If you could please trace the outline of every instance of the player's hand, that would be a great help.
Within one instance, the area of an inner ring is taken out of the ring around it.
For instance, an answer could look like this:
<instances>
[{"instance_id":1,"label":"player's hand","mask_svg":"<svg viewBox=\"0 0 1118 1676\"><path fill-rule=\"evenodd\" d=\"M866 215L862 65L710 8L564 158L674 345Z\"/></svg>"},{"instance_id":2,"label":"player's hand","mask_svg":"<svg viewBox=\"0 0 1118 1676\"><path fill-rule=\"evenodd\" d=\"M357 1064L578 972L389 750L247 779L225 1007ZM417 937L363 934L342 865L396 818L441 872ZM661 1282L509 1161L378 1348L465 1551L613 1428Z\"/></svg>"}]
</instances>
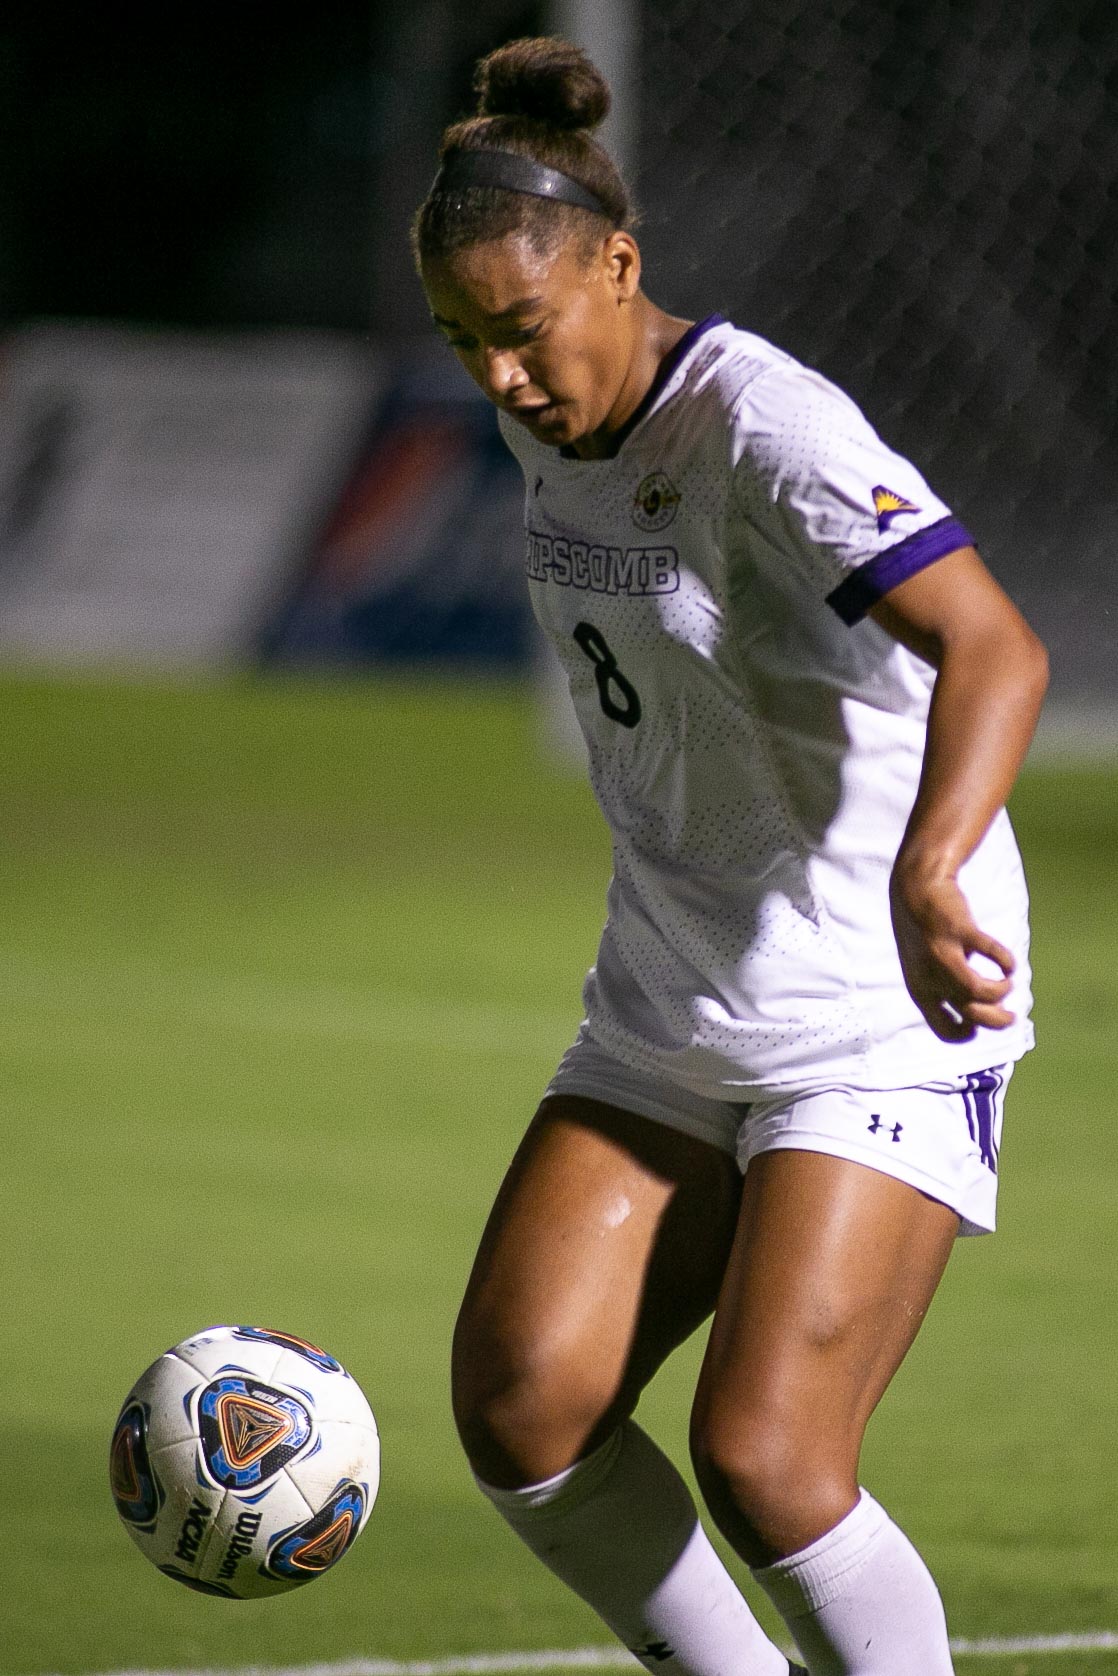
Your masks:
<instances>
[{"instance_id":1,"label":"player's hand","mask_svg":"<svg viewBox=\"0 0 1118 1676\"><path fill-rule=\"evenodd\" d=\"M1002 1029L1013 1023L1016 1016L1002 1004L1011 987L1010 977L1016 964L1010 950L976 926L964 895L953 877L923 878L898 859L891 881L890 898L894 930L904 977L911 996L936 1036L951 1043L971 1040L979 1027Z\"/></svg>"}]
</instances>

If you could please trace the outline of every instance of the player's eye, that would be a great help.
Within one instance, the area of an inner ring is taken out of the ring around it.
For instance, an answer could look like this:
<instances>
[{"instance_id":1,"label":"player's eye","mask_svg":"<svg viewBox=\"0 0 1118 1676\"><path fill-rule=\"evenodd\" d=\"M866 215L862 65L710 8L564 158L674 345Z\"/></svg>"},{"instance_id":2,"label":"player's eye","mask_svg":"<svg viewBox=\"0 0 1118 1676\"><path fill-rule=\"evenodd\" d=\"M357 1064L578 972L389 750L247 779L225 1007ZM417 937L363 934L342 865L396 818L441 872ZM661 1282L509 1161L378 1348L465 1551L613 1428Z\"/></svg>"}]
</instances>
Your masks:
<instances>
[{"instance_id":1,"label":"player's eye","mask_svg":"<svg viewBox=\"0 0 1118 1676\"><path fill-rule=\"evenodd\" d=\"M500 341L494 340L492 346L499 350L520 347L535 340L542 332L542 322L525 327L512 329L500 334ZM451 333L443 330L445 340L451 348L467 353L474 353L481 347L479 339L474 335L460 332Z\"/></svg>"}]
</instances>

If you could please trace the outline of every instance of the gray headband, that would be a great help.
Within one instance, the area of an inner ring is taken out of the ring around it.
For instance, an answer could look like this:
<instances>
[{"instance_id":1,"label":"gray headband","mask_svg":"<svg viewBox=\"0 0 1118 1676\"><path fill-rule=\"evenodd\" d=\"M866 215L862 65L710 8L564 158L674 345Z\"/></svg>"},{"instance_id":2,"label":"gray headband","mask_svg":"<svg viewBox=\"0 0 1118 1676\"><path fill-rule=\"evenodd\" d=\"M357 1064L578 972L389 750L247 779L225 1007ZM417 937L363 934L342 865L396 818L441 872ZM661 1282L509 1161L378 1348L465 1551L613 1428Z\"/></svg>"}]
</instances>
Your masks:
<instances>
[{"instance_id":1,"label":"gray headband","mask_svg":"<svg viewBox=\"0 0 1118 1676\"><path fill-rule=\"evenodd\" d=\"M613 219L600 199L567 174L515 153L485 149L455 150L444 160L431 188L431 196L469 187L486 187L516 192L570 204Z\"/></svg>"}]
</instances>

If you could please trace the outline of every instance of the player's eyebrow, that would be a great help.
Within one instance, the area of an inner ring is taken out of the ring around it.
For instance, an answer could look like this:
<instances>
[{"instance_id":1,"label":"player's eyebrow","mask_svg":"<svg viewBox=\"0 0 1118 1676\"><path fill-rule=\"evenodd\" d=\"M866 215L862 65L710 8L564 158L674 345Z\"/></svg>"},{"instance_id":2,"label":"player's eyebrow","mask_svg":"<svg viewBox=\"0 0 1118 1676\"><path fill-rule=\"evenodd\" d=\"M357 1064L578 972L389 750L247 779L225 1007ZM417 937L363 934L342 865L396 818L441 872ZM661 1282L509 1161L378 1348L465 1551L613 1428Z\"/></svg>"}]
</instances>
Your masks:
<instances>
[{"instance_id":1,"label":"player's eyebrow","mask_svg":"<svg viewBox=\"0 0 1118 1676\"><path fill-rule=\"evenodd\" d=\"M490 315L484 315L486 319L498 323L507 321L517 316L535 311L542 305L544 299L538 295L519 300L504 310ZM461 327L461 322L443 317L432 311L432 319L438 325L455 329Z\"/></svg>"}]
</instances>

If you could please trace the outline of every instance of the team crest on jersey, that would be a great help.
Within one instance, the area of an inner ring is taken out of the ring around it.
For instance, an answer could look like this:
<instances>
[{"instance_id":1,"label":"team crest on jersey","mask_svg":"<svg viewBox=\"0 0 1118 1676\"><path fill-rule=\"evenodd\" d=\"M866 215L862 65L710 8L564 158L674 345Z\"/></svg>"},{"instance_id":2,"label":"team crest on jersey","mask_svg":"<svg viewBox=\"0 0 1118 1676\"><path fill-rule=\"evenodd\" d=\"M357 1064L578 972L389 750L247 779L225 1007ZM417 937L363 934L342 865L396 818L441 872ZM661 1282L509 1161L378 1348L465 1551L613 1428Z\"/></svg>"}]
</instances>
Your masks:
<instances>
[{"instance_id":1,"label":"team crest on jersey","mask_svg":"<svg viewBox=\"0 0 1118 1676\"><path fill-rule=\"evenodd\" d=\"M913 503L886 486L880 485L873 487L873 500L879 532L886 531L895 517L902 514L919 512L921 509Z\"/></svg>"},{"instance_id":2,"label":"team crest on jersey","mask_svg":"<svg viewBox=\"0 0 1118 1676\"><path fill-rule=\"evenodd\" d=\"M681 495L664 472L658 471L645 477L638 487L634 501L632 514L634 522L642 529L648 531L658 531L668 526L674 520Z\"/></svg>"}]
</instances>

